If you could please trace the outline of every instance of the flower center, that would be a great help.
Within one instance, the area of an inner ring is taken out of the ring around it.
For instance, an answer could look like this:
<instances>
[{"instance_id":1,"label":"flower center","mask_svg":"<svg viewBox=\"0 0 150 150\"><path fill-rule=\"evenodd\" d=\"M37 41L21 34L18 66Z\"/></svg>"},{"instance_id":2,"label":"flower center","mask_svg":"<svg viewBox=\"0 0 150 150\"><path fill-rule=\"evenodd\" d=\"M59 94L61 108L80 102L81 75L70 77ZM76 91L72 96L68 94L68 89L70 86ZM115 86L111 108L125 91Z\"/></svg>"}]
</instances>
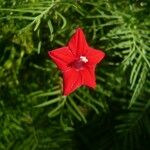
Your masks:
<instances>
[{"instance_id":1,"label":"flower center","mask_svg":"<svg viewBox=\"0 0 150 150\"><path fill-rule=\"evenodd\" d=\"M84 56L80 56L80 60L85 63L89 62L88 61L88 59Z\"/></svg>"},{"instance_id":2,"label":"flower center","mask_svg":"<svg viewBox=\"0 0 150 150\"><path fill-rule=\"evenodd\" d=\"M80 70L84 68L84 66L88 61L88 59L84 56L79 56L81 57L73 61L70 65L71 66L78 70Z\"/></svg>"}]
</instances>

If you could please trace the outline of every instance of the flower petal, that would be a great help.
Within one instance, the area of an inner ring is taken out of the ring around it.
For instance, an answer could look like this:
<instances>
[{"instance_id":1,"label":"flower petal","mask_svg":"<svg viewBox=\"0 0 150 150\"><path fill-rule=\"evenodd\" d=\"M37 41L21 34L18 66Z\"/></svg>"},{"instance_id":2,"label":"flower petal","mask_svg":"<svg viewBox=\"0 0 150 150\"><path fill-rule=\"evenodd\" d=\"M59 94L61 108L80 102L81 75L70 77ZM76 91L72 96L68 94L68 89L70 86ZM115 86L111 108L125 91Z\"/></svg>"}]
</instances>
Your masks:
<instances>
[{"instance_id":1,"label":"flower petal","mask_svg":"<svg viewBox=\"0 0 150 150\"><path fill-rule=\"evenodd\" d=\"M71 69L69 70L64 72L63 75L63 91L64 95L68 95L74 91L75 90L82 85L82 77L79 71L74 70L76 69Z\"/></svg>"},{"instance_id":2,"label":"flower petal","mask_svg":"<svg viewBox=\"0 0 150 150\"><path fill-rule=\"evenodd\" d=\"M60 70L64 71L68 69L68 66L67 65L74 60L74 58L71 52L68 47L61 47L63 48L59 48L48 52L49 55L56 64Z\"/></svg>"},{"instance_id":3,"label":"flower petal","mask_svg":"<svg viewBox=\"0 0 150 150\"><path fill-rule=\"evenodd\" d=\"M93 48L89 47L88 46L88 51L86 55L88 59L89 64L94 64L94 65L98 63L104 58L105 54L105 53L100 50L97 50Z\"/></svg>"},{"instance_id":4,"label":"flower petal","mask_svg":"<svg viewBox=\"0 0 150 150\"><path fill-rule=\"evenodd\" d=\"M95 88L96 84L95 71L95 66L89 66L91 67L87 66L82 70L81 69L81 73L83 81L83 85L88 86L94 88Z\"/></svg>"},{"instance_id":5,"label":"flower petal","mask_svg":"<svg viewBox=\"0 0 150 150\"><path fill-rule=\"evenodd\" d=\"M77 56L82 56L82 55L84 56L86 54L88 45L86 41L86 39L83 32L81 28L78 28L75 33L72 37L68 44L68 45L70 49L74 55L74 56L79 57Z\"/></svg>"},{"instance_id":6,"label":"flower petal","mask_svg":"<svg viewBox=\"0 0 150 150\"><path fill-rule=\"evenodd\" d=\"M83 84L83 85L88 86L94 88L95 88L96 84L95 71L95 66L89 66L91 67L86 66L83 70L80 71L82 76Z\"/></svg>"}]
</instances>

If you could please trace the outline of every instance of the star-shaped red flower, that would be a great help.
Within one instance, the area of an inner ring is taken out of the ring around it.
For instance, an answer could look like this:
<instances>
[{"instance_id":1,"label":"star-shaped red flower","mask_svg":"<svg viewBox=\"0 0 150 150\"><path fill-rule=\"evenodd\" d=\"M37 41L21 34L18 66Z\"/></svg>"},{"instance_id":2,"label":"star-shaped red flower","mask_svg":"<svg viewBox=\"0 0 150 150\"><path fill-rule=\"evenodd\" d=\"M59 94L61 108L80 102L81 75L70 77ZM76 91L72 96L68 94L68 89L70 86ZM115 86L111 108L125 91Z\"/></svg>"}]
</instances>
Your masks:
<instances>
[{"instance_id":1,"label":"star-shaped red flower","mask_svg":"<svg viewBox=\"0 0 150 150\"><path fill-rule=\"evenodd\" d=\"M96 64L98 63L104 58L105 54L105 53L99 50L97 50L89 46L86 41L84 34L81 28L78 28L75 33L72 37L68 44L68 46L56 49L48 52L49 55L56 64L63 74L63 91L64 95L68 95L72 92L78 88L82 85L83 85L94 88L96 86L95 71Z\"/></svg>"}]
</instances>

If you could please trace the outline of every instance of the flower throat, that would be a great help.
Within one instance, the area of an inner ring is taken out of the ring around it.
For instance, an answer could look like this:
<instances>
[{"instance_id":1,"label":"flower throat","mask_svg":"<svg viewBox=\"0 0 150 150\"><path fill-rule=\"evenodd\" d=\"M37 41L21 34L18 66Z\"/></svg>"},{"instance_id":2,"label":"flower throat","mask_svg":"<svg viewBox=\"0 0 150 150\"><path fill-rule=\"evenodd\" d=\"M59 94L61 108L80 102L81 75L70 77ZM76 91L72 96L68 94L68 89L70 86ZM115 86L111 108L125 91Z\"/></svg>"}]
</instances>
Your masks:
<instances>
[{"instance_id":1,"label":"flower throat","mask_svg":"<svg viewBox=\"0 0 150 150\"><path fill-rule=\"evenodd\" d=\"M88 61L88 59L84 56L79 56L81 57L77 59L70 63L69 66L73 67L78 70L79 70L83 69L85 65Z\"/></svg>"}]
</instances>

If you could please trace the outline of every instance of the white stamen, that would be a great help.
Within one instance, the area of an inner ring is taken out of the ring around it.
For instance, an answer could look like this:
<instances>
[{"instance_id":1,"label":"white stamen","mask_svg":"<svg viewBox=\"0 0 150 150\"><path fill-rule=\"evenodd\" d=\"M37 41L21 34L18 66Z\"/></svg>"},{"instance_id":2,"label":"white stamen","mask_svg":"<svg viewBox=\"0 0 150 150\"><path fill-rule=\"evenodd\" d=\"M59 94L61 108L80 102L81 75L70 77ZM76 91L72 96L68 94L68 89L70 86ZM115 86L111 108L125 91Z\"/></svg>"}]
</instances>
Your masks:
<instances>
[{"instance_id":1,"label":"white stamen","mask_svg":"<svg viewBox=\"0 0 150 150\"><path fill-rule=\"evenodd\" d=\"M80 60L85 63L89 61L88 60L85 56L80 56Z\"/></svg>"}]
</instances>

